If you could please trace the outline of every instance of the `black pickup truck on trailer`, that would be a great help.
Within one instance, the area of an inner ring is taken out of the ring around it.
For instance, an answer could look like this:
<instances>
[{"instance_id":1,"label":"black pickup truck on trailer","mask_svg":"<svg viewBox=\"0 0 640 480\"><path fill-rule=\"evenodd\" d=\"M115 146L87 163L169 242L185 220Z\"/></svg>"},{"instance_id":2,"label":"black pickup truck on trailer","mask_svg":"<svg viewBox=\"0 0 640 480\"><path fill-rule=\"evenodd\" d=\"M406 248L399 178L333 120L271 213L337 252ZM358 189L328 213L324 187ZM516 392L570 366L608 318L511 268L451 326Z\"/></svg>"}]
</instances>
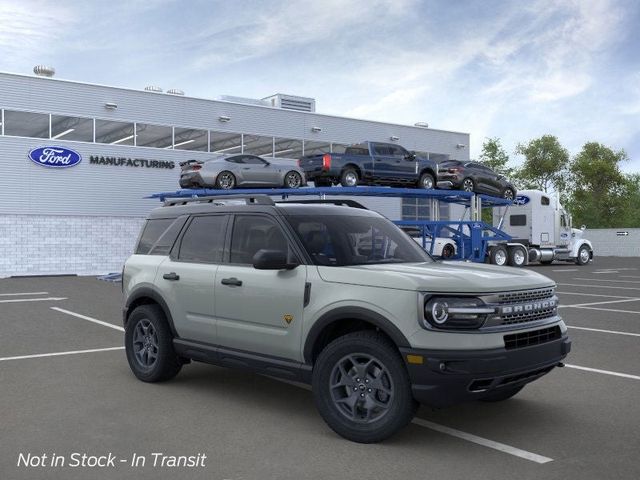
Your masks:
<instances>
[{"instance_id":1,"label":"black pickup truck on trailer","mask_svg":"<svg viewBox=\"0 0 640 480\"><path fill-rule=\"evenodd\" d=\"M381 185L413 187L428 189L435 188L438 171L438 167L436 162L410 152L401 146L394 144L375 142L365 142L347 147L344 154L328 153L305 156L300 159L298 164L304 171L308 181L313 181L316 187L329 186L339 183L343 186L352 187L359 185Z\"/></svg>"}]
</instances>

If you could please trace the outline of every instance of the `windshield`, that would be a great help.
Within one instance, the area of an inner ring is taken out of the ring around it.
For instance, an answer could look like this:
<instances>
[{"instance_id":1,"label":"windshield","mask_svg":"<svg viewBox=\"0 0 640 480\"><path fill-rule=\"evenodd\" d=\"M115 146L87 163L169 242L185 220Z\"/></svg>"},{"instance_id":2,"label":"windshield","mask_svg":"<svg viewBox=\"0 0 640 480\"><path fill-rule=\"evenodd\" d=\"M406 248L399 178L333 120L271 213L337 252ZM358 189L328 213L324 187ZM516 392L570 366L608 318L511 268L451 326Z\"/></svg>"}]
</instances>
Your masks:
<instances>
[{"instance_id":1,"label":"windshield","mask_svg":"<svg viewBox=\"0 0 640 480\"><path fill-rule=\"evenodd\" d=\"M316 265L335 266L346 266L391 263L433 262L432 258L412 240L390 221L381 217L349 215L327 215L325 216L290 216L286 217L312 259Z\"/></svg>"}]
</instances>

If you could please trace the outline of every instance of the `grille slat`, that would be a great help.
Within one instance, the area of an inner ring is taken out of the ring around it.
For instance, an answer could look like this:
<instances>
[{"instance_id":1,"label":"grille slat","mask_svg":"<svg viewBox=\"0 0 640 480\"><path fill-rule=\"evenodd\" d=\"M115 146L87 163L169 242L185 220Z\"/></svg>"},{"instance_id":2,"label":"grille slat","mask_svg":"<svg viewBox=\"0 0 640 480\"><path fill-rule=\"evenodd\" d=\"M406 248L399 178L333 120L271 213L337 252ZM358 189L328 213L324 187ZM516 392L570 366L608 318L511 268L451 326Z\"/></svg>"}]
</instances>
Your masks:
<instances>
[{"instance_id":1,"label":"grille slat","mask_svg":"<svg viewBox=\"0 0 640 480\"><path fill-rule=\"evenodd\" d=\"M507 350L526 347L546 343L561 338L561 332L559 326L556 326L539 330L525 332L507 335L504 336L505 347Z\"/></svg>"},{"instance_id":2,"label":"grille slat","mask_svg":"<svg viewBox=\"0 0 640 480\"><path fill-rule=\"evenodd\" d=\"M550 298L554 296L555 292L555 288L543 288L539 289L511 292L506 292L498 295L498 304L502 305L511 304L515 304L535 300L540 300Z\"/></svg>"},{"instance_id":3,"label":"grille slat","mask_svg":"<svg viewBox=\"0 0 640 480\"><path fill-rule=\"evenodd\" d=\"M507 325L523 323L535 321L540 320L554 316L556 313L556 309L557 308L553 307L542 310L539 310L533 313L522 313L507 315L502 316L502 324Z\"/></svg>"}]
</instances>

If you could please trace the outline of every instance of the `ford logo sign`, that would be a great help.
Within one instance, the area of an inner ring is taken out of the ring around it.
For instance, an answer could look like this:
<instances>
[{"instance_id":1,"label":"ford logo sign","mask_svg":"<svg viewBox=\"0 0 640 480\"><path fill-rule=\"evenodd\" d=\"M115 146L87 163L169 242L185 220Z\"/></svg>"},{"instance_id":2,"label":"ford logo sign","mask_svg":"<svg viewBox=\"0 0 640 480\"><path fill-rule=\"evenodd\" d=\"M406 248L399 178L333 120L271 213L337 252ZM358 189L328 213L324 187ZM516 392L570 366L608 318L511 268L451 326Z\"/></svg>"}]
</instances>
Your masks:
<instances>
[{"instance_id":1,"label":"ford logo sign","mask_svg":"<svg viewBox=\"0 0 640 480\"><path fill-rule=\"evenodd\" d=\"M66 168L74 166L81 162L82 158L81 155L73 150L61 147L53 146L34 148L28 154L29 159L40 166L55 168Z\"/></svg>"},{"instance_id":2,"label":"ford logo sign","mask_svg":"<svg viewBox=\"0 0 640 480\"><path fill-rule=\"evenodd\" d=\"M518 205L520 206L528 204L530 202L530 198L528 196L524 195L517 195L513 203L515 204L513 205Z\"/></svg>"}]
</instances>

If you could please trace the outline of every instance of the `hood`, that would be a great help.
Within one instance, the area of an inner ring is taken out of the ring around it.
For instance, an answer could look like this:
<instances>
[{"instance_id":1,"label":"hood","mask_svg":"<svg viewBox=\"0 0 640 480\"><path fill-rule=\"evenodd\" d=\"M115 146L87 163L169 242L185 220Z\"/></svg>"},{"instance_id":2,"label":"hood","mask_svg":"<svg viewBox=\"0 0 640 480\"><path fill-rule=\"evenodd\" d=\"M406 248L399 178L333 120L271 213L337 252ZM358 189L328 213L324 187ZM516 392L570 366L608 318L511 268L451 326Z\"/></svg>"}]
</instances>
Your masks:
<instances>
[{"instance_id":1,"label":"hood","mask_svg":"<svg viewBox=\"0 0 640 480\"><path fill-rule=\"evenodd\" d=\"M551 279L532 271L525 269L465 262L452 261L446 262L366 265L338 268L334 267L318 266L318 270L322 279L328 282L417 291L424 291L444 293L487 293L547 287L556 285Z\"/></svg>"}]
</instances>

